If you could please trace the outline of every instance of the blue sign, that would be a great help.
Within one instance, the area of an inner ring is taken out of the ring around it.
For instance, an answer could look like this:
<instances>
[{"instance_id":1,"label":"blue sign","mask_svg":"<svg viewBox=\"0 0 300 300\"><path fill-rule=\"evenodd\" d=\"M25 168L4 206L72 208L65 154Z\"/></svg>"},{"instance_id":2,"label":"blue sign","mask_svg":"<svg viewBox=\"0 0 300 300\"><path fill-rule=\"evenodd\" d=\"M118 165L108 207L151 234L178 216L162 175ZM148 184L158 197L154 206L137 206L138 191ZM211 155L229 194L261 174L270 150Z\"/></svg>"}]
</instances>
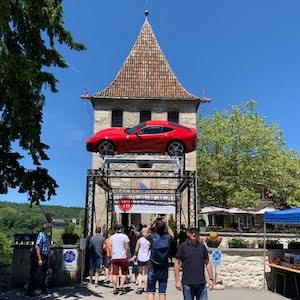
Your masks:
<instances>
[{"instance_id":1,"label":"blue sign","mask_svg":"<svg viewBox=\"0 0 300 300\"><path fill-rule=\"evenodd\" d=\"M212 251L212 255L211 256L212 260L212 264L216 267L220 266L221 264L221 260L222 252L218 250L214 250L216 251Z\"/></svg>"},{"instance_id":2,"label":"blue sign","mask_svg":"<svg viewBox=\"0 0 300 300\"><path fill-rule=\"evenodd\" d=\"M66 251L63 256L64 257L64 261L68 263L70 263L74 261L76 257L76 254L71 250L67 251Z\"/></svg>"}]
</instances>

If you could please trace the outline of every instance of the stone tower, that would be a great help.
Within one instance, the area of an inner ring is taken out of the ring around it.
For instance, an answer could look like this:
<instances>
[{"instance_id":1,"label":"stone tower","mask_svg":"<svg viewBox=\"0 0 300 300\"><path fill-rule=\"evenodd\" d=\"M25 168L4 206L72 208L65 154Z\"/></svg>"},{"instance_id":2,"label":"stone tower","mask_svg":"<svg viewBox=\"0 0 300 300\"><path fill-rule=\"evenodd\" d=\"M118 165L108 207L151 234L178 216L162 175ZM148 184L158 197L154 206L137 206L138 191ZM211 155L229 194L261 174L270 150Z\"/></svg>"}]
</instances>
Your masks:
<instances>
[{"instance_id":1,"label":"stone tower","mask_svg":"<svg viewBox=\"0 0 300 300\"><path fill-rule=\"evenodd\" d=\"M196 113L201 99L189 93L179 82L170 67L158 43L151 26L146 18L136 41L126 60L115 78L109 86L101 91L85 98L90 99L94 109L94 132L110 127L131 127L147 120L168 120L192 127L196 127ZM106 198L104 192L96 185L95 195L96 225L102 225L106 223ZM125 185L135 186L141 184L148 186L152 186L169 187L170 183L166 180L161 180L158 182L149 181L135 182L132 180L121 179L115 183L120 186ZM196 151L186 155L186 169L192 171L196 170ZM129 215L129 222L137 224L147 222L151 216ZM98 154L93 154L92 168L97 170L101 165L101 160ZM120 223L122 217L118 216ZM183 207L183 210L188 208Z\"/></svg>"}]
</instances>

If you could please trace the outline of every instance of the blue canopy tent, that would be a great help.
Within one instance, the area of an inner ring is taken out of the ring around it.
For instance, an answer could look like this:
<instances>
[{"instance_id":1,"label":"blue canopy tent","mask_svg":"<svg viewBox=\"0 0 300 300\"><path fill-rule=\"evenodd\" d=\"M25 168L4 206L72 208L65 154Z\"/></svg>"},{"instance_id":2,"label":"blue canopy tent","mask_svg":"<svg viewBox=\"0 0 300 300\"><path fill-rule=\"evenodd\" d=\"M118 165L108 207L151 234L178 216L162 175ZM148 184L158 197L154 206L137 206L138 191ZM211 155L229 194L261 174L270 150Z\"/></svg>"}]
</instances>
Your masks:
<instances>
[{"instance_id":1,"label":"blue canopy tent","mask_svg":"<svg viewBox=\"0 0 300 300\"><path fill-rule=\"evenodd\" d=\"M265 212L264 217L264 257L266 257L266 224L289 225L300 225L300 208L293 208L295 209L282 210L278 210L270 212ZM265 286L265 263L264 265L264 288Z\"/></svg>"}]
</instances>

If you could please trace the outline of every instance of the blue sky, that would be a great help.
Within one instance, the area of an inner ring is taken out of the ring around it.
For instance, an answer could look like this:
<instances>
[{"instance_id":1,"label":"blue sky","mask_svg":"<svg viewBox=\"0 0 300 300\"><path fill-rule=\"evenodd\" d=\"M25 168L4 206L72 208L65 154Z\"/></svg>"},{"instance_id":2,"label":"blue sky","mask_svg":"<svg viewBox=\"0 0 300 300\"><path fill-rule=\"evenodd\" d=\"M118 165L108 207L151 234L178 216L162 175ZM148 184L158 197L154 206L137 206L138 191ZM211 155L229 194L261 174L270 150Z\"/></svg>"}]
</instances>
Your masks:
<instances>
[{"instance_id":1,"label":"blue sky","mask_svg":"<svg viewBox=\"0 0 300 300\"><path fill-rule=\"evenodd\" d=\"M202 113L206 115L215 110L221 110L235 104L252 99L259 103L258 112L266 117L269 123L276 122L283 131L288 145L299 152L300 148L298 125L300 106L300 17L300 0L283 1L279 0L187 0L148 0L148 7L150 14L149 19L161 47L178 79L187 90L196 95L201 95L203 88L214 101L210 104L206 104L201 107ZM79 53L60 47L62 53L71 68L62 70L53 70L60 82L58 86L60 93L52 94L46 89L46 104L44 112L43 139L51 147L48 153L51 159L44 164L60 185L56 195L48 204L75 206L84 206L86 171L90 166L91 155L85 151L85 138L92 134L93 118L93 110L90 104L79 98L87 87L91 94L103 89L111 82L122 65L135 41L143 23L146 0L88 0L64 0L65 25L72 32L74 37L86 45L87 51ZM19 202L26 202L26 196L12 190L6 195L0 195L0 200ZM29 160L25 159L25 164L30 165Z\"/></svg>"}]
</instances>

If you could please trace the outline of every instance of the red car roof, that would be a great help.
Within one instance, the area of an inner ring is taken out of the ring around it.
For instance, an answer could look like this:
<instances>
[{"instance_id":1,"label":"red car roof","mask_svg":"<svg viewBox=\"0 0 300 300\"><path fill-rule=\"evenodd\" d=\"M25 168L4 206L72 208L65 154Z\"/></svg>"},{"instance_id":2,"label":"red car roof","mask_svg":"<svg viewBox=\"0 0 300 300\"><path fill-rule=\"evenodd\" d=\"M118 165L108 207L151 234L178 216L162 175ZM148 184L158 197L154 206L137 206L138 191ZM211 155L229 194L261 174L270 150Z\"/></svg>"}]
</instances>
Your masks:
<instances>
[{"instance_id":1,"label":"red car roof","mask_svg":"<svg viewBox=\"0 0 300 300\"><path fill-rule=\"evenodd\" d=\"M171 125L169 121L159 120L150 120L145 123L148 125L164 125L169 126Z\"/></svg>"}]
</instances>

